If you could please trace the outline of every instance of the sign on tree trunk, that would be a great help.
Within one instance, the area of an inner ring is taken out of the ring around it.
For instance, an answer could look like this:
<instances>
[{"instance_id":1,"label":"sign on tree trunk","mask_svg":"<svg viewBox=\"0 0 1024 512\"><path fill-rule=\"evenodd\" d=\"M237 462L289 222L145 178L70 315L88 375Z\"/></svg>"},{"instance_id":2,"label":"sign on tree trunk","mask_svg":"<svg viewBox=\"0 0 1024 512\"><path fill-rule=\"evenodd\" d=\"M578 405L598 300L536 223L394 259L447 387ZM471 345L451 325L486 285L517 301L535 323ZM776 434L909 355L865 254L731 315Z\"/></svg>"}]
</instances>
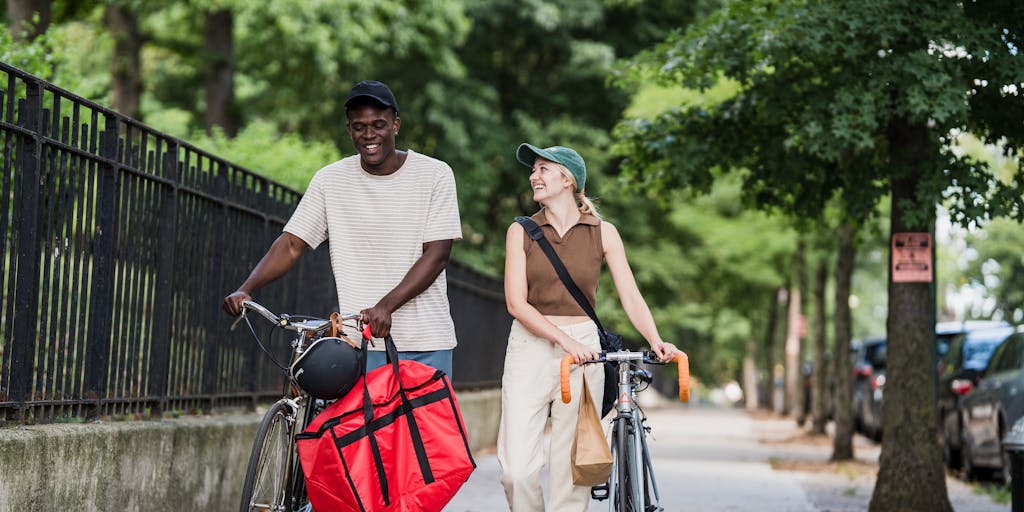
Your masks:
<instances>
[{"instance_id":1,"label":"sign on tree trunk","mask_svg":"<svg viewBox=\"0 0 1024 512\"><path fill-rule=\"evenodd\" d=\"M900 283L913 282L932 282L932 246L930 234L925 232L892 233L892 281Z\"/></svg>"}]
</instances>

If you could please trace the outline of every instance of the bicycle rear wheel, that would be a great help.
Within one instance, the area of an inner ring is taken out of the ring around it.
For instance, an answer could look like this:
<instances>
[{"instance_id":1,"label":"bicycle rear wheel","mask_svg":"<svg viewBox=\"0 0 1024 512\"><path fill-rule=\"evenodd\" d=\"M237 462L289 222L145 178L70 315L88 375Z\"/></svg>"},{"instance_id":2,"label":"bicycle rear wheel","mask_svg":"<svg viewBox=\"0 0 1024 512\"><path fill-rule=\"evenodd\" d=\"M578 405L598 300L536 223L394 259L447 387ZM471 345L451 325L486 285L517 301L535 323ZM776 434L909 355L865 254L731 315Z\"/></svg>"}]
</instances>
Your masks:
<instances>
[{"instance_id":1,"label":"bicycle rear wheel","mask_svg":"<svg viewBox=\"0 0 1024 512\"><path fill-rule=\"evenodd\" d=\"M247 470L242 493L241 512L269 511L280 512L292 512L288 505L290 480L290 461L292 454L292 436L289 418L290 409L280 401L271 406L262 419L254 442Z\"/></svg>"}]
</instances>

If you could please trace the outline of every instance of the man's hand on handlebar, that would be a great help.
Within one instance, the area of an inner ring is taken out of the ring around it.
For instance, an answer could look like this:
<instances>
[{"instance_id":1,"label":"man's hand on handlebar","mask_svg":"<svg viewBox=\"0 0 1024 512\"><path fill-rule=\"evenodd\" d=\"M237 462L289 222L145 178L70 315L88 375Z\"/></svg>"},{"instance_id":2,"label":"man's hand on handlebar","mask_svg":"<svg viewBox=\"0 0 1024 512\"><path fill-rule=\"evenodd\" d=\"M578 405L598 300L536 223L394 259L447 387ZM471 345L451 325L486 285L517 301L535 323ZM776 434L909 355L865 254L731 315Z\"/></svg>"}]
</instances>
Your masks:
<instances>
[{"instance_id":1,"label":"man's hand on handlebar","mask_svg":"<svg viewBox=\"0 0 1024 512\"><path fill-rule=\"evenodd\" d=\"M247 291L239 290L232 293L223 299L221 307L225 312L232 316L239 316L241 313L243 301L251 301L252 297Z\"/></svg>"},{"instance_id":2,"label":"man's hand on handlebar","mask_svg":"<svg viewBox=\"0 0 1024 512\"><path fill-rule=\"evenodd\" d=\"M392 324L392 312L385 308L379 305L359 311L363 316L364 323L369 324L372 333L374 337L381 338L386 337L390 332L390 328Z\"/></svg>"},{"instance_id":3,"label":"man's hand on handlebar","mask_svg":"<svg viewBox=\"0 0 1024 512\"><path fill-rule=\"evenodd\" d=\"M667 362L672 360L679 351L674 345L663 341L659 341L651 345L651 351L655 353L661 362Z\"/></svg>"}]
</instances>

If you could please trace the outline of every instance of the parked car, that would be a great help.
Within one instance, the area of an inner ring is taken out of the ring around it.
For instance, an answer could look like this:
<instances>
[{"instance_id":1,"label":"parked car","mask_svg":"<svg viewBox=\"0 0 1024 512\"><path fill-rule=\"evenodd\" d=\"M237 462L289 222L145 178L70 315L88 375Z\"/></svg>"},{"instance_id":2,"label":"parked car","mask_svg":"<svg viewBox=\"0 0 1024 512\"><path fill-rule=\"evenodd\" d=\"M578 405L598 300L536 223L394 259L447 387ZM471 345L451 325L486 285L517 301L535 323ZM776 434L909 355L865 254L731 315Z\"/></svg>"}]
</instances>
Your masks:
<instances>
[{"instance_id":1,"label":"parked car","mask_svg":"<svg viewBox=\"0 0 1024 512\"><path fill-rule=\"evenodd\" d=\"M881 336L850 345L857 348L854 352L854 425L856 430L876 441L881 441L883 423L882 404L887 376L886 369L886 339ZM942 368L949 356L952 341L970 332L1001 327L1010 329L1010 324L1000 321L972 320L961 322L943 322L936 324L935 353L938 368ZM979 352L975 357L981 357L984 352Z\"/></svg>"},{"instance_id":2,"label":"parked car","mask_svg":"<svg viewBox=\"0 0 1024 512\"><path fill-rule=\"evenodd\" d=\"M999 345L992 354L989 364L975 388L962 397L960 410L962 430L961 451L964 474L967 478L975 478L982 469L989 469L1000 479L1008 482L1010 473L1009 463L1002 447L1002 439L1010 427L1024 415L1024 329L1018 328Z\"/></svg>"},{"instance_id":3,"label":"parked car","mask_svg":"<svg viewBox=\"0 0 1024 512\"><path fill-rule=\"evenodd\" d=\"M988 329L1002 327L1013 327L1008 322L1002 321L980 320L970 320L966 321L946 322L940 322L936 324L936 353L939 359L939 364L941 365L944 357L948 354L950 345L953 339L960 335L971 331Z\"/></svg>"},{"instance_id":4,"label":"parked car","mask_svg":"<svg viewBox=\"0 0 1024 512\"><path fill-rule=\"evenodd\" d=\"M854 429L877 441L881 436L881 392L880 387L885 385L885 366L886 340L883 336L860 340L855 340L851 345L851 355L853 359L853 411Z\"/></svg>"},{"instance_id":5,"label":"parked car","mask_svg":"<svg viewBox=\"0 0 1024 512\"><path fill-rule=\"evenodd\" d=\"M1007 324L1001 327L984 327L979 325L973 326L973 330L957 333L950 336L944 352L940 355L937 372L936 400L940 434L942 435L944 460L950 469L959 469L961 465L961 444L962 436L961 419L959 411L962 398L976 387L995 350L1007 337L1016 331Z\"/></svg>"}]
</instances>

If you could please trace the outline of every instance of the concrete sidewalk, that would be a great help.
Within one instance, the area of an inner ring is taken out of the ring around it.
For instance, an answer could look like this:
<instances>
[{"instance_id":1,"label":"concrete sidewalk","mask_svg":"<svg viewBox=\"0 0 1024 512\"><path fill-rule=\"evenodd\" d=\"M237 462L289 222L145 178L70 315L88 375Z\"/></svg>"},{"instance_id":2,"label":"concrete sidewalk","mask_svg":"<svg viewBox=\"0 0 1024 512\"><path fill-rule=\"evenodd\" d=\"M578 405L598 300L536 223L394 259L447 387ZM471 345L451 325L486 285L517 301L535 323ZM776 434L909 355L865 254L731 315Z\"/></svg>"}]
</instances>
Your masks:
<instances>
[{"instance_id":1,"label":"concrete sidewalk","mask_svg":"<svg viewBox=\"0 0 1024 512\"><path fill-rule=\"evenodd\" d=\"M661 496L661 505L666 512L681 511L723 512L730 511L862 511L867 509L877 472L878 446L858 436L855 446L857 461L844 465L827 464L832 448L828 438L807 438L792 420L766 416L753 417L742 410L687 406L673 404L648 410L649 424L654 432L650 443ZM452 512L489 512L508 509L500 481L500 469L493 453L477 457L478 468L445 510ZM1010 506L997 504L986 496L975 494L970 487L949 477L947 486L954 509L959 512L1006 512ZM591 501L590 511L608 510L608 502Z\"/></svg>"}]
</instances>

